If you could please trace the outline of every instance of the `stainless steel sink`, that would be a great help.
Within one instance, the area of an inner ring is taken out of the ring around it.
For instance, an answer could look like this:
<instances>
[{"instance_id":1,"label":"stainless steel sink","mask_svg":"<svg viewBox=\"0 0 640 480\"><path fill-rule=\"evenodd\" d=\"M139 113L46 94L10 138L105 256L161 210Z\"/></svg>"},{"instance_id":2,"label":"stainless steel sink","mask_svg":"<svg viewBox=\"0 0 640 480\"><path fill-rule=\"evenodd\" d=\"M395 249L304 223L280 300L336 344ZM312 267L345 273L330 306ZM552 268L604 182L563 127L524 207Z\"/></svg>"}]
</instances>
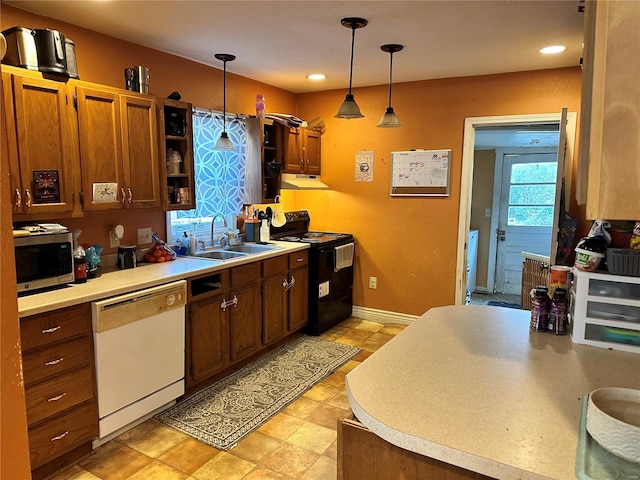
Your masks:
<instances>
[{"instance_id":1,"label":"stainless steel sink","mask_svg":"<svg viewBox=\"0 0 640 480\"><path fill-rule=\"evenodd\" d=\"M247 253L240 252L236 252L224 250L215 250L209 251L198 252L190 256L201 258L217 260L228 260L242 257L247 255Z\"/></svg>"},{"instance_id":2,"label":"stainless steel sink","mask_svg":"<svg viewBox=\"0 0 640 480\"><path fill-rule=\"evenodd\" d=\"M262 252L278 249L282 247L276 245L266 244L245 244L241 245L233 246L226 247L224 251L231 252L237 252L249 254L254 253L264 253Z\"/></svg>"}]
</instances>

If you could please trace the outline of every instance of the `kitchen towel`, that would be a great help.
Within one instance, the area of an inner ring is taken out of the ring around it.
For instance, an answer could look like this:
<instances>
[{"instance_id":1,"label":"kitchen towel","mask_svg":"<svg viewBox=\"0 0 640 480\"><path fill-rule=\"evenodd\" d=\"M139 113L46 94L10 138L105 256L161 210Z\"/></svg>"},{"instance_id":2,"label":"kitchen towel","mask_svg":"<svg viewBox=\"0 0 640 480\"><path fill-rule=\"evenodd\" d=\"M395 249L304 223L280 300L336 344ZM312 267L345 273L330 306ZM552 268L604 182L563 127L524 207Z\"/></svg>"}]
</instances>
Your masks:
<instances>
[{"instance_id":1,"label":"kitchen towel","mask_svg":"<svg viewBox=\"0 0 640 480\"><path fill-rule=\"evenodd\" d=\"M342 269L347 267L352 266L354 253L355 244L352 241L351 243L336 247L335 248L335 260L334 271L337 272Z\"/></svg>"}]
</instances>

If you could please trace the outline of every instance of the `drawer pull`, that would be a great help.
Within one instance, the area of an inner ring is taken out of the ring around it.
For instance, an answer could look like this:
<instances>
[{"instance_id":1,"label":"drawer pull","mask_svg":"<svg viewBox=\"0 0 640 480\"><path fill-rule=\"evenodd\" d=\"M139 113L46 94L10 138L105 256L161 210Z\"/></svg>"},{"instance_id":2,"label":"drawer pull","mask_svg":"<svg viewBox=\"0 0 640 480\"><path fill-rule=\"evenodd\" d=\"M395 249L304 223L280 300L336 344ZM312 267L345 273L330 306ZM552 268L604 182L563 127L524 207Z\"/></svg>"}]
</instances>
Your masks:
<instances>
[{"instance_id":1,"label":"drawer pull","mask_svg":"<svg viewBox=\"0 0 640 480\"><path fill-rule=\"evenodd\" d=\"M50 441L52 442L60 440L66 436L67 434L68 436L69 431L66 431L61 434L57 436L51 438Z\"/></svg>"},{"instance_id":2,"label":"drawer pull","mask_svg":"<svg viewBox=\"0 0 640 480\"><path fill-rule=\"evenodd\" d=\"M63 357L58 358L58 359L45 362L46 367L47 366L56 365L63 361L64 357Z\"/></svg>"},{"instance_id":3,"label":"drawer pull","mask_svg":"<svg viewBox=\"0 0 640 480\"><path fill-rule=\"evenodd\" d=\"M62 328L60 327L62 326L56 326L51 328L42 330L43 335L44 334L49 333L53 333Z\"/></svg>"},{"instance_id":4,"label":"drawer pull","mask_svg":"<svg viewBox=\"0 0 640 480\"><path fill-rule=\"evenodd\" d=\"M59 395L52 397L47 400L49 402L54 402L59 400L63 398L66 394L66 392L64 392Z\"/></svg>"},{"instance_id":5,"label":"drawer pull","mask_svg":"<svg viewBox=\"0 0 640 480\"><path fill-rule=\"evenodd\" d=\"M299 263L304 261L304 257L300 257L296 259L296 263L297 262Z\"/></svg>"}]
</instances>

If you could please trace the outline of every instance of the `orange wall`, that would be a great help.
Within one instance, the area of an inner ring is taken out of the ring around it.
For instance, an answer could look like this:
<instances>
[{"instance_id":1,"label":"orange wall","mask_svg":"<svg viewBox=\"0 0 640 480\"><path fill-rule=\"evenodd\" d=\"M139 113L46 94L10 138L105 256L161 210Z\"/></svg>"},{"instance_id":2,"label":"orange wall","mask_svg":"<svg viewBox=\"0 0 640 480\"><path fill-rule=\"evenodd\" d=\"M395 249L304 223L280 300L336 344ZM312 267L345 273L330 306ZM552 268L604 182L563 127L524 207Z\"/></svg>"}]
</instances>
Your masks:
<instances>
[{"instance_id":1,"label":"orange wall","mask_svg":"<svg viewBox=\"0 0 640 480\"><path fill-rule=\"evenodd\" d=\"M322 179L332 187L330 191L284 191L282 197L285 209L308 208L312 219L311 228L353 232L358 242L355 274L354 303L359 306L417 315L434 306L454 303L454 299L463 127L465 117L558 112L565 106L571 111L580 111L581 69L575 68L402 83L393 86L393 104L402 124L400 129L379 129L375 127L387 104L388 87L384 85L353 90L365 118L350 121L332 118L347 91L341 90L296 95L238 76L228 76L228 111L252 113L256 92L265 93L268 110L294 113L305 119L322 118L327 126L322 141ZM206 108L221 109L221 71L173 56L117 40L79 28L2 6L2 28L18 25L59 29L75 41L81 79L122 87L124 67L143 64L151 68L151 92L163 96L174 90L181 91L184 100ZM450 196L446 198L390 198L389 192L390 152L413 148L452 150ZM104 215L81 219L65 222L83 230L83 241L108 245L106 231L113 223L114 216ZM355 153L361 150L375 151L374 182L354 182ZM144 217L129 215L118 217L127 231L124 243L135 243L135 230L137 226L163 225L163 214L151 214ZM368 276L378 276L378 290L368 290ZM94 231L95 239L84 233Z\"/></svg>"},{"instance_id":2,"label":"orange wall","mask_svg":"<svg viewBox=\"0 0 640 480\"><path fill-rule=\"evenodd\" d=\"M380 129L375 127L386 108L388 86L354 89L355 98L366 118L352 121L333 118L346 92L336 91L302 94L299 99L299 113L302 118L322 117L327 129L322 139L322 178L332 189L328 191L295 192L296 206L309 208L313 228L353 232L357 240L356 281L354 289L354 304L375 309L418 315L435 306L454 303L457 239L464 118L471 117L559 112L563 106L577 113L580 109L581 71L577 67L542 71L402 83L393 85L393 105L403 127L397 129ZM450 196L446 198L406 198L390 197L390 152L413 149L452 149L450 173ZM374 182L354 182L355 153L361 150L375 151ZM378 277L378 286L375 291L367 288L370 275Z\"/></svg>"}]
</instances>

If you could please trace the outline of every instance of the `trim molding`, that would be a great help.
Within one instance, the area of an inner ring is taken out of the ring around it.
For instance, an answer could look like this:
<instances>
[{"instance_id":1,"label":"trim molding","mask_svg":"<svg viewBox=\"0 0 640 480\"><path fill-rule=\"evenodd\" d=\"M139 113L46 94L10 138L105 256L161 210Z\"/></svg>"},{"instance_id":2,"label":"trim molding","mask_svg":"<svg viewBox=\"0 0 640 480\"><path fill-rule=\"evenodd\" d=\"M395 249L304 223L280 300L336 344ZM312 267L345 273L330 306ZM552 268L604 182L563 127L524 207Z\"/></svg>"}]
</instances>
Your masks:
<instances>
[{"instance_id":1,"label":"trim molding","mask_svg":"<svg viewBox=\"0 0 640 480\"><path fill-rule=\"evenodd\" d=\"M399 324L410 325L416 321L419 317L419 316L400 313L381 310L357 306L353 306L352 312L352 316L360 319L372 321L385 324Z\"/></svg>"}]
</instances>

